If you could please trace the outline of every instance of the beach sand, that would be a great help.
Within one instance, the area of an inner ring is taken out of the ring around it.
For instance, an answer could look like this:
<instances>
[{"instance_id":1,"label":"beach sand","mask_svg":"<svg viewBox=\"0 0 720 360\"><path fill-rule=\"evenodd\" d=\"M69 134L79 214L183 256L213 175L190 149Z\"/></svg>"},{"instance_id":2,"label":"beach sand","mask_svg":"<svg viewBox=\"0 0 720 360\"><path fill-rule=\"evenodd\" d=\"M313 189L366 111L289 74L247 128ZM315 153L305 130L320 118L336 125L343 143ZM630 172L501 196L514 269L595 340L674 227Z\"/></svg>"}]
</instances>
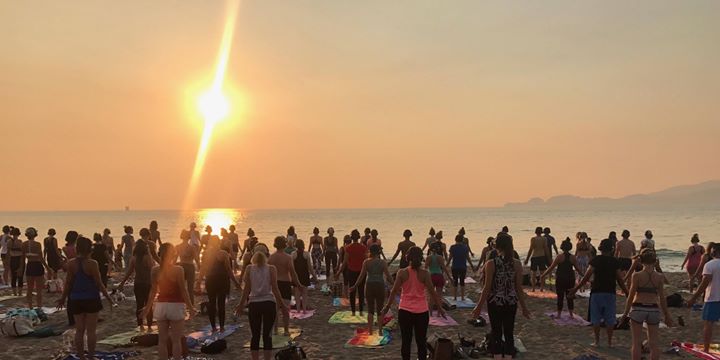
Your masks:
<instances>
[{"instance_id":1,"label":"beach sand","mask_svg":"<svg viewBox=\"0 0 720 360\"><path fill-rule=\"evenodd\" d=\"M527 297L532 317L529 321L518 314L515 332L527 348L527 352L520 354L518 359L570 359L583 354L593 354L605 359L628 359L631 339L630 331L616 331L615 347L610 349L605 346L605 335L601 337L602 346L596 348L589 345L593 341L591 327L569 326L557 326L545 313L555 310L555 300ZM291 327L302 328L302 335L296 339L306 352L309 359L357 359L362 358L385 359L400 359L400 334L398 329L393 331L393 340L381 349L345 348L344 344L353 336L357 327L362 325L329 324L328 320L336 311L347 309L333 307L331 297L324 295L318 290L310 290L312 306L318 310L312 318L301 320L291 320ZM43 339L31 338L2 338L3 349L2 359L47 359L64 348L62 335ZM700 342L702 338L701 312L683 308L671 308L671 313L676 323L676 328L661 330L661 350L668 348L673 340ZM100 317L104 320L98 324L98 340L114 334L135 329L134 300L126 300L110 312L106 301ZM447 327L429 327L429 335L436 334L458 342L458 333L479 343L489 331L489 327L476 328L466 323L472 309L459 309L448 312L460 325ZM196 358L217 359L249 359L249 350L241 347L250 339L249 326L245 317L239 322L243 326L227 338L229 349L218 355L193 354ZM62 330L67 330L65 311L51 315L41 326L55 325ZM206 316L198 315L186 323L187 334L209 324ZM686 281L686 274L668 274L672 286L666 290L669 295ZM157 357L157 347L146 348L123 348L142 351L138 359L152 359ZM0 312L4 313L8 307L25 305L24 298L1 301ZM228 307L228 323L233 323L231 310L239 300L239 293L235 289ZM587 311L588 299L576 299L576 312L583 316ZM43 305L50 306L58 299L58 294L46 294ZM477 284L470 284L466 291L472 299L477 300ZM617 313L622 313L625 303L625 297L618 296ZM686 326L680 328L677 324L677 316L684 316ZM110 346L98 345L98 350L113 350ZM10 289L0 290L0 296L9 295ZM132 287L126 287L125 295L132 295ZM690 296L683 293L685 300ZM413 357L416 350L413 344Z\"/></svg>"}]
</instances>

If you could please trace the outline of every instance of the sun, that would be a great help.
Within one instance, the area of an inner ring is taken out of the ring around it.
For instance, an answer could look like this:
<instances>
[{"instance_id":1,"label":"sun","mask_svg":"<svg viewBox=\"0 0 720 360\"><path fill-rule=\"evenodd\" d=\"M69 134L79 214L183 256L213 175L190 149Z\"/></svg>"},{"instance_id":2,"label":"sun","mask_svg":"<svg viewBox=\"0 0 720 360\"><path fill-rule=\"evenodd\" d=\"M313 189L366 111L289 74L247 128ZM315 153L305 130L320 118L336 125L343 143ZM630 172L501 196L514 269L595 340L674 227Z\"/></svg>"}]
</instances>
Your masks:
<instances>
[{"instance_id":1,"label":"sun","mask_svg":"<svg viewBox=\"0 0 720 360\"><path fill-rule=\"evenodd\" d=\"M197 103L198 109L207 125L214 125L227 117L230 110L230 105L226 96L218 89L211 89L200 96Z\"/></svg>"}]
</instances>

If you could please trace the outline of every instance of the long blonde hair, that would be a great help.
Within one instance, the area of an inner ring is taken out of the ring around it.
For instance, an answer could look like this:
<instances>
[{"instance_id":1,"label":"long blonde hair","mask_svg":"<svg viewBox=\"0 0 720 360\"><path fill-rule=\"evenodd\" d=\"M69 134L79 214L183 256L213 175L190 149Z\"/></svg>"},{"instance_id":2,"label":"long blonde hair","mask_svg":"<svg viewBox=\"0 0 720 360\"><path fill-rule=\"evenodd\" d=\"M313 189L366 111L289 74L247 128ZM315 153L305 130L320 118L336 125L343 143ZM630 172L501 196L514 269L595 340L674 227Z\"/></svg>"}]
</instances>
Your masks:
<instances>
[{"instance_id":1,"label":"long blonde hair","mask_svg":"<svg viewBox=\"0 0 720 360\"><path fill-rule=\"evenodd\" d=\"M262 252L255 252L252 257L251 259L251 263L256 266L261 267L266 265L267 259L264 253Z\"/></svg>"}]
</instances>

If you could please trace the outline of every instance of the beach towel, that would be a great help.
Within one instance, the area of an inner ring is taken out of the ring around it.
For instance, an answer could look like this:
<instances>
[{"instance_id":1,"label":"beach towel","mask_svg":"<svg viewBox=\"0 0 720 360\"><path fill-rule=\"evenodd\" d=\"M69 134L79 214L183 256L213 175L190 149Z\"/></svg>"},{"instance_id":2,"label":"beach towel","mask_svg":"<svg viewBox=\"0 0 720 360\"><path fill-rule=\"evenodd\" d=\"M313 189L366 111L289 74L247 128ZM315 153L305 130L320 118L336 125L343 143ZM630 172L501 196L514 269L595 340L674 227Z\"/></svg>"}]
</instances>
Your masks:
<instances>
[{"instance_id":1,"label":"beach towel","mask_svg":"<svg viewBox=\"0 0 720 360\"><path fill-rule=\"evenodd\" d=\"M577 292L575 295L576 297L583 298L590 298L591 292L591 290L587 289L589 290L581 291Z\"/></svg>"},{"instance_id":2,"label":"beach towel","mask_svg":"<svg viewBox=\"0 0 720 360\"><path fill-rule=\"evenodd\" d=\"M524 344L523 343L520 338L515 337L514 341L515 345L515 349L516 348L518 352L523 353L528 351Z\"/></svg>"},{"instance_id":3,"label":"beach towel","mask_svg":"<svg viewBox=\"0 0 720 360\"><path fill-rule=\"evenodd\" d=\"M331 293L331 289L330 288L327 284L323 284L320 290L321 293L325 295L329 295Z\"/></svg>"},{"instance_id":4,"label":"beach towel","mask_svg":"<svg viewBox=\"0 0 720 360\"><path fill-rule=\"evenodd\" d=\"M465 279L465 283L468 284L476 284L477 282L474 278L470 277L466 277Z\"/></svg>"},{"instance_id":5,"label":"beach towel","mask_svg":"<svg viewBox=\"0 0 720 360\"><path fill-rule=\"evenodd\" d=\"M464 301L463 301L458 298L458 300L457 301L453 300L453 296L445 296L444 298L449 304L454 305L458 308L462 308L469 309L473 308L477 305L471 299L466 297Z\"/></svg>"},{"instance_id":6,"label":"beach towel","mask_svg":"<svg viewBox=\"0 0 720 360\"><path fill-rule=\"evenodd\" d=\"M309 318L313 316L315 312L315 310L307 310L304 314L301 312L297 310L290 310L289 314L291 319L296 319L300 320Z\"/></svg>"},{"instance_id":7,"label":"beach towel","mask_svg":"<svg viewBox=\"0 0 720 360\"><path fill-rule=\"evenodd\" d=\"M525 291L525 294L530 297L541 299L556 299L557 297L556 293L549 291L540 292L538 291L533 292L529 291Z\"/></svg>"},{"instance_id":8,"label":"beach towel","mask_svg":"<svg viewBox=\"0 0 720 360\"><path fill-rule=\"evenodd\" d=\"M122 360L140 355L140 352L136 351L122 352L109 352L95 351L94 357L101 360ZM71 354L66 357L62 360L77 360L80 358L75 354Z\"/></svg>"},{"instance_id":9,"label":"beach towel","mask_svg":"<svg viewBox=\"0 0 720 360\"><path fill-rule=\"evenodd\" d=\"M0 296L0 301L4 301L18 298L22 298L21 296L7 295L3 296Z\"/></svg>"},{"instance_id":10,"label":"beach towel","mask_svg":"<svg viewBox=\"0 0 720 360\"><path fill-rule=\"evenodd\" d=\"M586 326L590 324L590 323L578 315L574 313L572 319L567 312L563 312L560 318L557 318L557 312L547 312L544 314L553 319L554 323L559 326Z\"/></svg>"},{"instance_id":11,"label":"beach towel","mask_svg":"<svg viewBox=\"0 0 720 360\"><path fill-rule=\"evenodd\" d=\"M293 341L302 334L302 330L297 328L292 328L291 326L290 331L290 336L278 335L272 334L273 349L281 349L287 347L289 342ZM250 348L250 342L249 340L242 346L245 348ZM261 347L263 346L262 339L261 341Z\"/></svg>"},{"instance_id":12,"label":"beach towel","mask_svg":"<svg viewBox=\"0 0 720 360\"><path fill-rule=\"evenodd\" d=\"M444 318L440 316L430 316L429 323L429 325L434 326L442 327L451 326L455 326L459 324L453 319L453 318L446 314L446 318Z\"/></svg>"},{"instance_id":13,"label":"beach towel","mask_svg":"<svg viewBox=\"0 0 720 360\"><path fill-rule=\"evenodd\" d=\"M703 344L698 344L683 342L679 342L675 341L671 344L678 347L687 353L692 355L697 358L708 360L720 360L720 345L716 344L711 344L710 352L703 352Z\"/></svg>"},{"instance_id":14,"label":"beach towel","mask_svg":"<svg viewBox=\"0 0 720 360\"><path fill-rule=\"evenodd\" d=\"M361 317L358 312L354 317L351 311L338 311L329 318L328 323L333 324L367 324L367 316L365 313ZM383 324L385 325L393 319L393 315L389 313L385 315Z\"/></svg>"},{"instance_id":15,"label":"beach towel","mask_svg":"<svg viewBox=\"0 0 720 360\"><path fill-rule=\"evenodd\" d=\"M338 307L342 306L347 307L351 306L350 305L350 303L349 299L345 298L334 298L333 301L333 306Z\"/></svg>"},{"instance_id":16,"label":"beach towel","mask_svg":"<svg viewBox=\"0 0 720 360\"><path fill-rule=\"evenodd\" d=\"M99 344L109 345L115 347L124 347L133 346L130 338L144 334L137 329L132 330L112 335L104 339L97 341L98 345Z\"/></svg>"},{"instance_id":17,"label":"beach towel","mask_svg":"<svg viewBox=\"0 0 720 360\"><path fill-rule=\"evenodd\" d=\"M197 351L201 348L203 343L208 340L212 341L216 340L223 339L232 334L242 325L238 324L226 324L224 332L212 333L212 329L210 325L205 326L198 331L196 331L187 335L186 340L188 349L192 351Z\"/></svg>"},{"instance_id":18,"label":"beach towel","mask_svg":"<svg viewBox=\"0 0 720 360\"><path fill-rule=\"evenodd\" d=\"M327 280L327 276L323 274L319 274L318 276L317 274L317 280L319 281L323 281Z\"/></svg>"},{"instance_id":19,"label":"beach towel","mask_svg":"<svg viewBox=\"0 0 720 360\"><path fill-rule=\"evenodd\" d=\"M368 334L368 329L364 328L357 328L354 336L349 340L348 340L344 346L347 348L355 347L368 348L379 348L390 343L391 339L391 332L387 329L383 329L381 334L376 333L372 335Z\"/></svg>"}]
</instances>

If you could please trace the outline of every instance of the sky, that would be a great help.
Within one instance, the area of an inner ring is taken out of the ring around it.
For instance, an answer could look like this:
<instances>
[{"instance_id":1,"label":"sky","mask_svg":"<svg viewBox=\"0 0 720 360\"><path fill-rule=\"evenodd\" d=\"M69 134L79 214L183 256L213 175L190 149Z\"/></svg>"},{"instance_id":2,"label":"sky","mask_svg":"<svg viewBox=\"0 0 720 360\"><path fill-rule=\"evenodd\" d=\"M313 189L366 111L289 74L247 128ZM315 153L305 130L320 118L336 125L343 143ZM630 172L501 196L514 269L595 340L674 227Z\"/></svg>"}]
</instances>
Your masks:
<instances>
[{"instance_id":1,"label":"sky","mask_svg":"<svg viewBox=\"0 0 720 360\"><path fill-rule=\"evenodd\" d=\"M215 128L197 191L187 194L203 125L194 104L199 90L210 86L228 9L224 1L78 1L0 1L0 132L0 156L4 170L0 180L0 210L178 209L182 207L285 208L482 207L562 194L615 197L661 190L671 186L720 179L720 1L542 1L245 1L240 4L225 82L232 100L230 117Z\"/></svg>"}]
</instances>

